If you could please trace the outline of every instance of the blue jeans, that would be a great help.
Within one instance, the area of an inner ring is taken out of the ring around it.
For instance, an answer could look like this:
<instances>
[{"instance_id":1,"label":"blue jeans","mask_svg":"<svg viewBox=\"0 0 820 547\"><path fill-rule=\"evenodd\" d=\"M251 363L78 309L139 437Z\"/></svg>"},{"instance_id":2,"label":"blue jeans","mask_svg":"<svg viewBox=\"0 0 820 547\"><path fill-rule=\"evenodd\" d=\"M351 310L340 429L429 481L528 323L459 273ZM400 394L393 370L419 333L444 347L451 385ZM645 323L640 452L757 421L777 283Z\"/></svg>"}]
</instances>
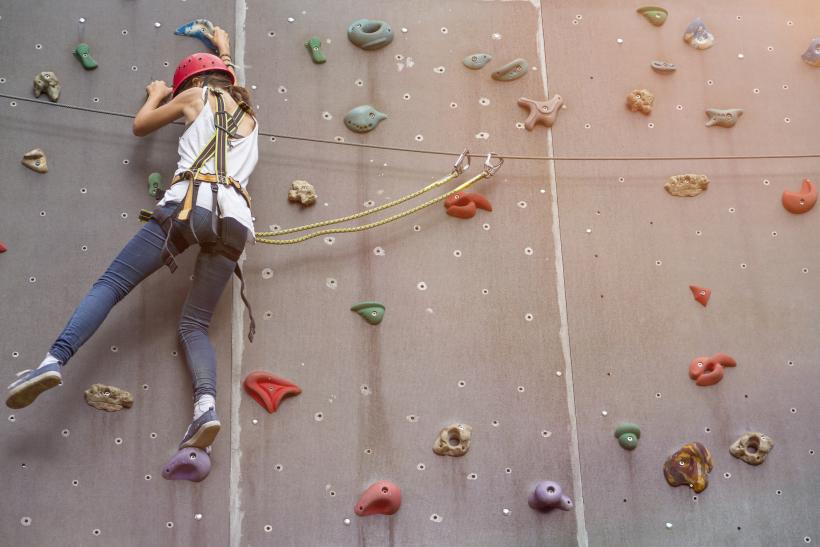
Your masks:
<instances>
[{"instance_id":1,"label":"blue jeans","mask_svg":"<svg viewBox=\"0 0 820 547\"><path fill-rule=\"evenodd\" d=\"M95 332L113 307L139 283L164 265L161 254L166 237L162 227L152 218L126 245L86 295L49 351L64 365ZM195 397L205 394L215 395L216 381L216 360L214 350L208 337L208 330L215 307L235 267L235 262L223 255L200 252L196 262L193 282L183 307L178 329L178 335L192 379ZM205 241L211 231L209 210L196 206L192 214L193 230L199 239ZM174 219L173 231L192 231L190 226ZM178 244L174 247L169 241L169 246L181 254L189 244ZM178 203L170 202L162 208L173 211Z\"/></svg>"}]
</instances>

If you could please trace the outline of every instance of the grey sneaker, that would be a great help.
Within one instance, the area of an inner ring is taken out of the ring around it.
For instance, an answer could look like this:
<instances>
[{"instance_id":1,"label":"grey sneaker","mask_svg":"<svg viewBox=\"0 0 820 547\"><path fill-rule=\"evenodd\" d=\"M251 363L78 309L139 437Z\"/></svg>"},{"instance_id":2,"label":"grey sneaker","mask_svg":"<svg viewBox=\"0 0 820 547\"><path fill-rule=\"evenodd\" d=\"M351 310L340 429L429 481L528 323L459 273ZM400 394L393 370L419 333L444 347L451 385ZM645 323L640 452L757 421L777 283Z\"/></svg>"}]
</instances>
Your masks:
<instances>
[{"instance_id":1,"label":"grey sneaker","mask_svg":"<svg viewBox=\"0 0 820 547\"><path fill-rule=\"evenodd\" d=\"M60 371L60 364L51 364L32 370L25 370L18 373L18 379L8 386L9 391L6 401L7 406L14 409L24 408L30 404L43 392L62 383L62 379Z\"/></svg>"},{"instance_id":2,"label":"grey sneaker","mask_svg":"<svg viewBox=\"0 0 820 547\"><path fill-rule=\"evenodd\" d=\"M190 424L179 446L180 450L187 447L196 447L201 449L205 449L212 444L221 427L220 423L213 407L212 407Z\"/></svg>"}]
</instances>

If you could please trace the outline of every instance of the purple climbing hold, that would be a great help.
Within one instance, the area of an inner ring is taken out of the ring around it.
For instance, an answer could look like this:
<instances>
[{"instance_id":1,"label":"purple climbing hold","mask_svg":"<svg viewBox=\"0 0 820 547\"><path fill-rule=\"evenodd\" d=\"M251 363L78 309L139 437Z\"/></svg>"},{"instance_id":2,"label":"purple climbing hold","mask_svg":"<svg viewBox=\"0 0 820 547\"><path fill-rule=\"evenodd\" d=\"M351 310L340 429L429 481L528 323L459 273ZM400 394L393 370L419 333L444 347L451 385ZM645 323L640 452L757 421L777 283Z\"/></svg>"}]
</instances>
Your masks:
<instances>
[{"instance_id":1,"label":"purple climbing hold","mask_svg":"<svg viewBox=\"0 0 820 547\"><path fill-rule=\"evenodd\" d=\"M545 512L555 508L567 511L571 510L573 506L572 500L567 496L563 494L561 486L557 483L552 481L541 481L535 487L529 496L528 503L533 509Z\"/></svg>"},{"instance_id":2,"label":"purple climbing hold","mask_svg":"<svg viewBox=\"0 0 820 547\"><path fill-rule=\"evenodd\" d=\"M188 447L178 451L165 466L162 471L162 475L165 479L172 480L189 480L193 482L199 482L205 479L209 474L211 467L211 463L210 458L204 450L193 447Z\"/></svg>"}]
</instances>

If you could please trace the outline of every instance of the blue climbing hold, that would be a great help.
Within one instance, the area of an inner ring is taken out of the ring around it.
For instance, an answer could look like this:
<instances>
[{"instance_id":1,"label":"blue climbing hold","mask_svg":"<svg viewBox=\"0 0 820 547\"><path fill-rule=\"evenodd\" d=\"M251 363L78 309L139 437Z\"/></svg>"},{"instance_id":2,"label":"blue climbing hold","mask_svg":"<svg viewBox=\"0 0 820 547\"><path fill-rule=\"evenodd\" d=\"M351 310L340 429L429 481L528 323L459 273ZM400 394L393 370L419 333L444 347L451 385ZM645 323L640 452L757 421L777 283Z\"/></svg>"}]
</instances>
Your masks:
<instances>
[{"instance_id":1,"label":"blue climbing hold","mask_svg":"<svg viewBox=\"0 0 820 547\"><path fill-rule=\"evenodd\" d=\"M175 35L188 36L200 39L210 50L218 50L212 39L214 31L214 26L208 19L197 19L181 26L175 31Z\"/></svg>"}]
</instances>

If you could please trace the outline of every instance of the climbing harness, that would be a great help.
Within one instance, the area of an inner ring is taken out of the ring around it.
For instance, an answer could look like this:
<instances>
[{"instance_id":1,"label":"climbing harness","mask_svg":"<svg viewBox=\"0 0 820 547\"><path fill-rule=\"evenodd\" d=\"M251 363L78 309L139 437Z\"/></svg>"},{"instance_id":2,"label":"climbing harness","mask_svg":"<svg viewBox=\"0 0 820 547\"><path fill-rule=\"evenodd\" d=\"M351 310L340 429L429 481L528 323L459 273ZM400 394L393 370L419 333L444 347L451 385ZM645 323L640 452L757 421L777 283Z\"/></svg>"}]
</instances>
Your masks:
<instances>
[{"instance_id":1,"label":"climbing harness","mask_svg":"<svg viewBox=\"0 0 820 547\"><path fill-rule=\"evenodd\" d=\"M373 209L336 219L319 222L295 228L265 232L257 232L256 241L261 243L279 245L295 244L322 235L334 233L349 233L361 231L376 227L402 218L443 200L452 195L462 191L482 179L492 177L504 163L504 158L496 156L498 162L492 163L493 153L488 154L484 163L484 171L447 193L408 210L376 222L356 227L321 230L295 239L275 240L260 236L279 236L352 220L366 216L386 209L418 196L453 180L469 169L470 163L469 149L465 149L455 162L452 170L447 176L432 183L416 192Z\"/></svg>"},{"instance_id":2,"label":"climbing harness","mask_svg":"<svg viewBox=\"0 0 820 547\"><path fill-rule=\"evenodd\" d=\"M189 183L184 199L173 212L167 213L161 208L156 208L152 211L144 210L140 212L140 220L147 221L152 218L162 226L166 234L161 256L172 273L176 270L175 254L168 245L170 241L175 251L187 242L173 236L174 218L187 224L192 240L199 244L203 252L222 255L236 262L234 272L240 281L240 295L248 310L250 320L249 339L252 343L255 332L255 324L250 303L245 294L245 282L238 260L244 250L245 240L245 227L232 217L223 217L218 200L218 184L232 188L244 198L250 209L251 197L239 182L226 174L227 162L228 136L239 137L235 133L246 112L239 106L230 117L225 110L221 89L208 87L208 91L216 96L218 107L215 116L215 132L189 168L175 176L171 181L172 185L187 179ZM204 182L210 184L212 193L211 233L207 240L200 240L194 228L191 213L196 205L200 185ZM216 174L201 173L201 169L213 155Z\"/></svg>"}]
</instances>

